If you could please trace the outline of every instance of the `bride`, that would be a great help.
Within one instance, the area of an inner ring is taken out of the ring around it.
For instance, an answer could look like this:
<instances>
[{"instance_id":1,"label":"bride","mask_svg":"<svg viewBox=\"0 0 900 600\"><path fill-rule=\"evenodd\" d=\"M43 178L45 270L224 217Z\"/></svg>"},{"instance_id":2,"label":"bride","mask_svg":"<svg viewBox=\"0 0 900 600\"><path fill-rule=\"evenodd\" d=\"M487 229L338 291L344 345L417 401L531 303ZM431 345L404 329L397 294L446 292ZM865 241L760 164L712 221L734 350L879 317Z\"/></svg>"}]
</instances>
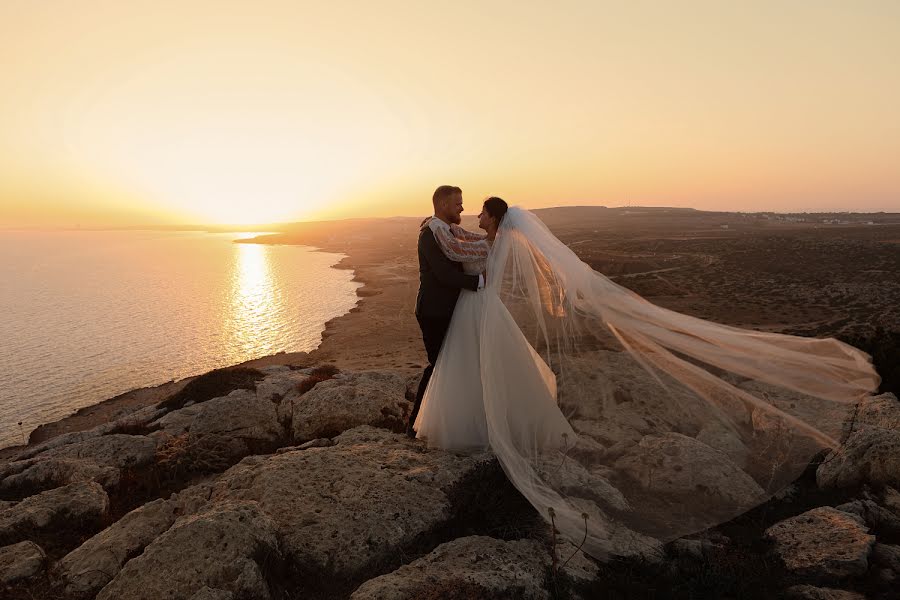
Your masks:
<instances>
[{"instance_id":1,"label":"bride","mask_svg":"<svg viewBox=\"0 0 900 600\"><path fill-rule=\"evenodd\" d=\"M588 267L533 214L494 197L486 199L478 223L487 235L473 234L455 226L434 236L444 253L471 274L487 273L485 290L461 293L414 426L418 436L431 446L458 450L491 448L512 483L557 530L595 557L657 553L663 542L722 523L763 502L794 480L821 450L834 449L856 405L877 388L879 381L867 354L834 339L805 338L733 328L658 307Z\"/></svg>"}]
</instances>

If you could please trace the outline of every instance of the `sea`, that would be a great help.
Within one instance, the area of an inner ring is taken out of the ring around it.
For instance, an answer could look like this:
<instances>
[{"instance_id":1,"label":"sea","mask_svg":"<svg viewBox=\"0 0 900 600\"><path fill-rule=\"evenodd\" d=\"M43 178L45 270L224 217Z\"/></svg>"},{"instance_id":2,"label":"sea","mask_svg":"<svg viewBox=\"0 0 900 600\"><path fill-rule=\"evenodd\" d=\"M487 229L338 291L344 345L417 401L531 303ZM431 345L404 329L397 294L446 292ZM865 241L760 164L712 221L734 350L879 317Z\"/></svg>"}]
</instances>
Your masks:
<instances>
[{"instance_id":1,"label":"sea","mask_svg":"<svg viewBox=\"0 0 900 600\"><path fill-rule=\"evenodd\" d=\"M357 301L353 271L333 268L344 256L303 246L234 243L255 234L154 231L0 231L0 447L24 443L29 433L40 424L55 421L87 406L136 388L159 384L280 352L311 351L320 344L326 322L349 311Z\"/></svg>"}]
</instances>

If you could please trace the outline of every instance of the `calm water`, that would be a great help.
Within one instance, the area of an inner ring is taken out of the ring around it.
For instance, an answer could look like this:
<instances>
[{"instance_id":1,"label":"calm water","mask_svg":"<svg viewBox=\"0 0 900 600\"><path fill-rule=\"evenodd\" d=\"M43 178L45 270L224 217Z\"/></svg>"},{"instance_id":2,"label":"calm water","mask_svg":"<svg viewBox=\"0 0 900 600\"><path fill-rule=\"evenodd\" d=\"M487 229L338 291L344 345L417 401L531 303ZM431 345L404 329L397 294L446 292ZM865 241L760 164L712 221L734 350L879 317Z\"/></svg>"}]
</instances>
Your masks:
<instances>
[{"instance_id":1,"label":"calm water","mask_svg":"<svg viewBox=\"0 0 900 600\"><path fill-rule=\"evenodd\" d=\"M19 420L25 435L40 424L71 414L74 410L137 387L152 385L282 351L310 351L320 343L325 321L349 311L357 301L352 271L329 268L342 257L297 246L271 246L232 243L244 234L143 232L0 232L0 447L22 442Z\"/></svg>"}]
</instances>

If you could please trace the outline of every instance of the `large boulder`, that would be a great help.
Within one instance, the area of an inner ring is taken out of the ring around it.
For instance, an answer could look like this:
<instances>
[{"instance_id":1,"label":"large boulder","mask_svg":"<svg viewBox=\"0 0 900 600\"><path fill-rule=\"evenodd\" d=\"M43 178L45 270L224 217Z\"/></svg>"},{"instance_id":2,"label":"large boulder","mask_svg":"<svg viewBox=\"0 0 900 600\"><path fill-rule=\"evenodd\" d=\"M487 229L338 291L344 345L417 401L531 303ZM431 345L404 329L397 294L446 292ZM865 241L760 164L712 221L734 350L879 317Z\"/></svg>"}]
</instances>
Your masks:
<instances>
[{"instance_id":1,"label":"large boulder","mask_svg":"<svg viewBox=\"0 0 900 600\"><path fill-rule=\"evenodd\" d=\"M862 518L865 523L880 534L891 536L900 536L900 515L880 505L870 498L861 498L834 507L838 510L856 515Z\"/></svg>"},{"instance_id":2,"label":"large boulder","mask_svg":"<svg viewBox=\"0 0 900 600\"><path fill-rule=\"evenodd\" d=\"M120 479L120 469L112 466L102 466L88 460L65 458L44 458L39 457L7 464L0 472L0 493L17 497L23 497L79 481L96 481L108 489L117 485Z\"/></svg>"},{"instance_id":3,"label":"large boulder","mask_svg":"<svg viewBox=\"0 0 900 600\"><path fill-rule=\"evenodd\" d=\"M288 368L277 370L268 370L266 378L264 380L257 382L256 390L257 398L261 401L266 401L274 404L278 404L297 388L297 386L307 378L313 370L309 368L294 370Z\"/></svg>"},{"instance_id":4,"label":"large boulder","mask_svg":"<svg viewBox=\"0 0 900 600\"><path fill-rule=\"evenodd\" d=\"M199 413L194 417L190 427L190 435L199 436L214 434L230 436L250 442L273 442L281 438L283 432L278 422L274 403L270 401L259 401L256 391L241 389L237 389L224 397L212 399L201 404Z\"/></svg>"},{"instance_id":5,"label":"large boulder","mask_svg":"<svg viewBox=\"0 0 900 600\"><path fill-rule=\"evenodd\" d=\"M875 540L859 517L830 507L819 507L776 524L766 530L765 536L774 542L774 550L789 571L796 575L824 580L833 580L861 575L867 571L868 558Z\"/></svg>"},{"instance_id":6,"label":"large boulder","mask_svg":"<svg viewBox=\"0 0 900 600\"><path fill-rule=\"evenodd\" d=\"M146 504L132 511L109 527L92 537L57 563L56 569L60 578L65 582L67 594L94 594L115 577L129 559L139 554L148 545L171 526L176 519L176 507L174 503L166 500L159 499Z\"/></svg>"},{"instance_id":7,"label":"large boulder","mask_svg":"<svg viewBox=\"0 0 900 600\"><path fill-rule=\"evenodd\" d=\"M144 549L143 553L129 561L121 571L97 594L97 600L153 600L161 598L190 598L206 587L231 593L235 596L264 600L271 598L263 566L268 560L277 560L278 546L273 521L253 502L225 503L208 507L204 512L179 518L169 529Z\"/></svg>"},{"instance_id":8,"label":"large boulder","mask_svg":"<svg viewBox=\"0 0 900 600\"><path fill-rule=\"evenodd\" d=\"M696 437L697 440L723 453L740 468L746 467L748 460L749 450L736 433L719 422L713 421L703 426Z\"/></svg>"},{"instance_id":9,"label":"large boulder","mask_svg":"<svg viewBox=\"0 0 900 600\"><path fill-rule=\"evenodd\" d=\"M333 446L312 448L268 456L248 456L212 483L208 502L255 501L275 522L286 558L305 572L335 572L350 576L394 556L405 546L444 523L453 516L456 509L450 497L456 486L489 461L489 455L467 456L439 451L425 451L420 445L406 437L363 425L336 438Z\"/></svg>"},{"instance_id":10,"label":"large boulder","mask_svg":"<svg viewBox=\"0 0 900 600\"><path fill-rule=\"evenodd\" d=\"M151 438L140 435L109 434L90 437L46 449L28 458L9 463L0 470L0 494L21 497L80 481L96 481L108 489L118 485L122 469L128 467L138 467L151 463L155 457L155 443Z\"/></svg>"},{"instance_id":11,"label":"large boulder","mask_svg":"<svg viewBox=\"0 0 900 600\"><path fill-rule=\"evenodd\" d=\"M100 466L107 466L119 468L143 466L152 462L155 457L156 446L153 440L145 436L139 435L110 434L91 438L81 441L53 448L39 454L36 458L43 459L49 459L53 458L85 460Z\"/></svg>"},{"instance_id":12,"label":"large boulder","mask_svg":"<svg viewBox=\"0 0 900 600\"><path fill-rule=\"evenodd\" d=\"M691 499L696 502L723 505L739 509L752 507L764 499L765 493L755 480L731 461L727 455L694 438L676 433L645 436L638 445L632 448L616 461L615 468L653 494Z\"/></svg>"},{"instance_id":13,"label":"large boulder","mask_svg":"<svg viewBox=\"0 0 900 600\"><path fill-rule=\"evenodd\" d=\"M368 425L385 428L397 432L403 431L412 405L406 398L406 380L402 375L388 371L365 371L356 373L344 374L338 378L319 382L314 388L302 395L290 396L291 418L294 442L298 443L317 438L332 437L354 427Z\"/></svg>"},{"instance_id":14,"label":"large boulder","mask_svg":"<svg viewBox=\"0 0 900 600\"><path fill-rule=\"evenodd\" d=\"M75 528L94 523L109 511L109 499L101 485L95 482L77 482L29 497L0 512L0 543L7 544L25 539L33 534L55 531L61 527Z\"/></svg>"},{"instance_id":15,"label":"large boulder","mask_svg":"<svg viewBox=\"0 0 900 600\"><path fill-rule=\"evenodd\" d=\"M46 556L42 548L30 540L0 548L0 584L10 584L34 576L43 570Z\"/></svg>"},{"instance_id":16,"label":"large boulder","mask_svg":"<svg viewBox=\"0 0 900 600\"><path fill-rule=\"evenodd\" d=\"M896 574L900 575L900 546L896 545L876 543L873 548L871 559L874 563L891 570Z\"/></svg>"},{"instance_id":17,"label":"large boulder","mask_svg":"<svg viewBox=\"0 0 900 600\"><path fill-rule=\"evenodd\" d=\"M473 536L457 539L439 546L427 555L390 573L366 582L352 594L351 600L415 600L421 598L441 598L446 596L479 598L544 600L552 597L545 586L550 560L548 550L535 540L505 541L483 536Z\"/></svg>"},{"instance_id":18,"label":"large boulder","mask_svg":"<svg viewBox=\"0 0 900 600\"><path fill-rule=\"evenodd\" d=\"M852 424L852 428L842 448L830 454L817 469L816 475L819 486L825 488L847 487L867 483L896 486L900 484L900 401L892 394L888 393L867 399L860 403L858 414Z\"/></svg>"},{"instance_id":19,"label":"large boulder","mask_svg":"<svg viewBox=\"0 0 900 600\"><path fill-rule=\"evenodd\" d=\"M165 440L167 438L181 435L189 431L194 418L198 415L202 408L202 404L192 404L169 412L152 422L148 425L155 430L151 435L157 441Z\"/></svg>"}]
</instances>

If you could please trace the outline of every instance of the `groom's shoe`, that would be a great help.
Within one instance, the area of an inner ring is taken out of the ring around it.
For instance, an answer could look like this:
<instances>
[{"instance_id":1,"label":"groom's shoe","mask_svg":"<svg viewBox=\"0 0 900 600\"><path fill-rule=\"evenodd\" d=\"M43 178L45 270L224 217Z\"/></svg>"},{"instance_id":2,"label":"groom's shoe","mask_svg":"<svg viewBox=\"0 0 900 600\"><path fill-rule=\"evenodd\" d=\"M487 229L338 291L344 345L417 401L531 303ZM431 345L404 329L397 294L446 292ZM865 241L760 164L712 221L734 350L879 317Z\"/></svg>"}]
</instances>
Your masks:
<instances>
[{"instance_id":1,"label":"groom's shoe","mask_svg":"<svg viewBox=\"0 0 900 600\"><path fill-rule=\"evenodd\" d=\"M411 424L410 423L407 427L406 432L407 437L414 439L416 438L416 432L413 428Z\"/></svg>"}]
</instances>

